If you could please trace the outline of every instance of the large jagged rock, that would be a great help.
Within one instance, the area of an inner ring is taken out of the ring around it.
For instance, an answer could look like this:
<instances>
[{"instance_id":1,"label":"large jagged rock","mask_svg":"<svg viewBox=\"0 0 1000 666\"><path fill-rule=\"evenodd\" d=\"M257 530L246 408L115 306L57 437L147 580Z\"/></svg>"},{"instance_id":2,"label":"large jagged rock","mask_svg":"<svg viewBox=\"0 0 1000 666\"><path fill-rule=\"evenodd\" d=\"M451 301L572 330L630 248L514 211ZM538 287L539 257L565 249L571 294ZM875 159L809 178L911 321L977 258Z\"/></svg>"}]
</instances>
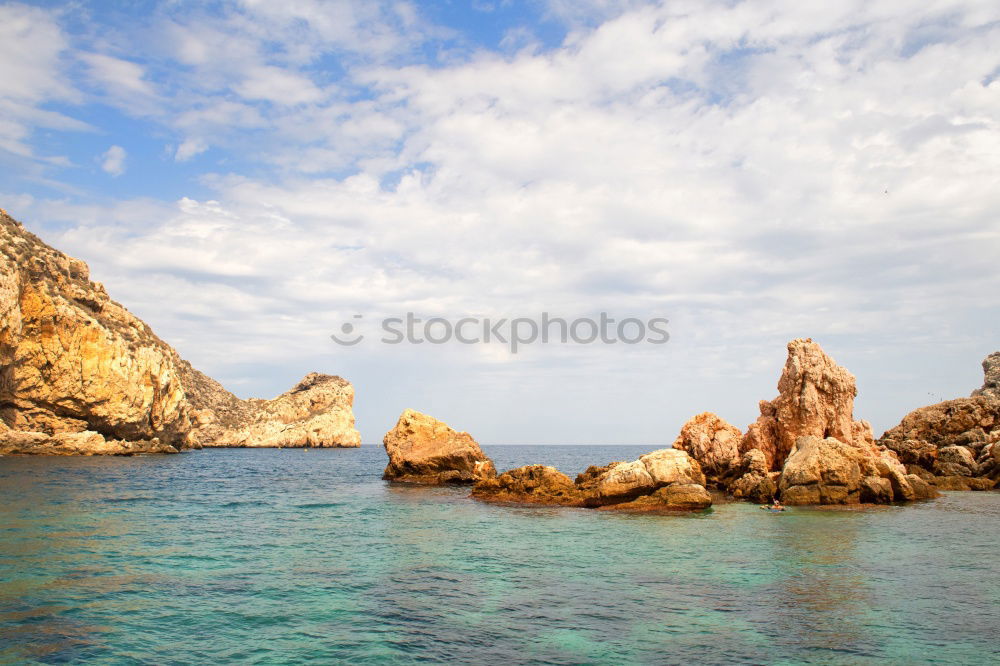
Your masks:
<instances>
[{"instance_id":1,"label":"large jagged rock","mask_svg":"<svg viewBox=\"0 0 1000 666\"><path fill-rule=\"evenodd\" d=\"M386 434L383 441L389 460L382 479L400 482L434 485L449 484L469 484L496 477L496 470L493 463L482 451L478 444L468 433L455 431L443 422L411 409L407 409L401 415L395 427Z\"/></svg>"},{"instance_id":2,"label":"large jagged rock","mask_svg":"<svg viewBox=\"0 0 1000 666\"><path fill-rule=\"evenodd\" d=\"M508 471L496 478L482 481L473 486L472 496L483 501L525 504L557 505L644 512L667 511L687 511L708 508L713 502L704 486L705 478L697 462L685 452L678 449L663 449L649 453L632 462L615 462L600 466L592 466L578 476L575 483L552 467L533 465Z\"/></svg>"},{"instance_id":3,"label":"large jagged rock","mask_svg":"<svg viewBox=\"0 0 1000 666\"><path fill-rule=\"evenodd\" d=\"M739 464L741 456L739 450L742 433L736 428L712 412L704 412L695 416L683 425L672 447L686 452L698 462L707 479L714 485L718 485L731 475L733 468Z\"/></svg>"},{"instance_id":4,"label":"large jagged rock","mask_svg":"<svg viewBox=\"0 0 1000 666\"><path fill-rule=\"evenodd\" d=\"M770 471L780 470L799 437L834 438L843 442L863 446L873 441L870 425L865 421L854 421L853 416L853 403L857 392L854 376L844 368L838 365L812 339L797 339L788 343L788 356L778 384L779 395L772 401L760 401L760 416L755 423L750 425L740 445L741 453L755 449L763 451Z\"/></svg>"},{"instance_id":5,"label":"large jagged rock","mask_svg":"<svg viewBox=\"0 0 1000 666\"><path fill-rule=\"evenodd\" d=\"M984 373L984 385L979 389L973 391L972 396L982 396L998 400L1000 400L1000 350L989 355L983 360L982 365Z\"/></svg>"},{"instance_id":6,"label":"large jagged rock","mask_svg":"<svg viewBox=\"0 0 1000 666\"><path fill-rule=\"evenodd\" d=\"M936 492L918 476L906 474L902 465L891 453L853 445L832 437L824 438L806 436L798 439L786 461L780 478L779 487L782 502L791 505L814 504L857 504L863 502L880 503L926 499L936 496Z\"/></svg>"},{"instance_id":7,"label":"large jagged rock","mask_svg":"<svg viewBox=\"0 0 1000 666\"><path fill-rule=\"evenodd\" d=\"M360 441L351 414L351 391L344 379L330 378L304 391L297 389L273 401L242 401L185 362L145 324L108 296L103 286L90 280L87 265L48 246L0 210L0 419L8 428L0 433L0 448L9 453L121 454L216 445L259 445L258 436L272 445L355 446ZM10 433L36 432L51 438L46 445ZM60 440L56 435L91 432L101 436L103 445L90 435Z\"/></svg>"}]
</instances>

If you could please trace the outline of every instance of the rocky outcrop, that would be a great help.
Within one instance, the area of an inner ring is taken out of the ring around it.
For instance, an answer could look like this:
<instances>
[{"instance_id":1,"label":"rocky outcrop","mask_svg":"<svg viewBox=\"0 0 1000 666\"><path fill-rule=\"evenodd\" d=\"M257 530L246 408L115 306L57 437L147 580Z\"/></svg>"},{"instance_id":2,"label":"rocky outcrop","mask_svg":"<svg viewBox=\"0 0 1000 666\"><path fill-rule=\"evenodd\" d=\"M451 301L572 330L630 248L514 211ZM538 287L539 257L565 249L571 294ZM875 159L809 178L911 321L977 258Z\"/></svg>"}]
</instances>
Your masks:
<instances>
[{"instance_id":1,"label":"rocky outcrop","mask_svg":"<svg viewBox=\"0 0 1000 666\"><path fill-rule=\"evenodd\" d=\"M1000 401L1000 350L989 355L983 360L982 365L984 373L984 385L979 389L973 391L972 396L982 396Z\"/></svg>"},{"instance_id":2,"label":"rocky outcrop","mask_svg":"<svg viewBox=\"0 0 1000 666\"><path fill-rule=\"evenodd\" d=\"M383 479L400 482L434 485L451 484L469 484L496 477L496 470L493 463L482 451L478 444L468 433L455 431L444 423L434 418L408 408L403 412L394 428L386 434L383 441L389 462L383 473Z\"/></svg>"},{"instance_id":3,"label":"rocky outcrop","mask_svg":"<svg viewBox=\"0 0 1000 666\"><path fill-rule=\"evenodd\" d=\"M848 444L832 437L822 439L811 435L798 439L787 460L780 478L779 489L782 502L789 505L881 503L927 499L937 494L917 475L907 475L905 469L893 456Z\"/></svg>"},{"instance_id":4,"label":"rocky outcrop","mask_svg":"<svg viewBox=\"0 0 1000 666\"><path fill-rule=\"evenodd\" d=\"M763 451L770 471L780 470L798 438L807 436L823 438L831 437L846 443L869 444L873 441L870 425L865 421L854 421L853 416L853 403L857 393L854 375L838 365L812 339L796 339L787 344L788 356L778 384L779 395L772 401L760 401L760 416L755 423L750 425L740 445L741 453L755 449Z\"/></svg>"},{"instance_id":5,"label":"rocky outcrop","mask_svg":"<svg viewBox=\"0 0 1000 666\"><path fill-rule=\"evenodd\" d=\"M354 425L352 408L354 393L352 385L341 377L311 373L289 391L272 400L251 399L232 406L221 419L218 411L209 409L195 414L199 426L195 436L207 446L232 447L360 447L360 436Z\"/></svg>"},{"instance_id":6,"label":"rocky outcrop","mask_svg":"<svg viewBox=\"0 0 1000 666\"><path fill-rule=\"evenodd\" d=\"M303 391L297 389L273 401L242 401L185 362L143 322L109 297L103 286L90 280L87 265L46 245L5 213L0 211L0 419L8 428L0 433L0 449L9 453L78 453L125 454L216 445L257 445L259 436L273 445L356 445L358 438L351 413L349 384L336 377Z\"/></svg>"},{"instance_id":7,"label":"rocky outcrop","mask_svg":"<svg viewBox=\"0 0 1000 666\"><path fill-rule=\"evenodd\" d=\"M900 460L923 478L942 490L985 490L993 488L1000 482L1000 400L997 393L998 374L1000 370L1000 351L988 356L983 362L985 379L983 387L973 392L973 397L950 400L917 409L905 416L900 424L885 432L877 443L896 452Z\"/></svg>"},{"instance_id":8,"label":"rocky outcrop","mask_svg":"<svg viewBox=\"0 0 1000 666\"><path fill-rule=\"evenodd\" d=\"M573 482L554 468L534 465L511 470L494 479L482 481L474 486L471 496L484 501L508 503L557 505L632 511L686 511L708 508L713 502L704 486L705 478L697 462L685 452L677 449L662 449L642 456L637 460L590 467Z\"/></svg>"},{"instance_id":9,"label":"rocky outcrop","mask_svg":"<svg viewBox=\"0 0 1000 666\"><path fill-rule=\"evenodd\" d=\"M738 429L711 412L704 412L695 416L683 425L672 447L686 452L697 461L706 477L713 486L722 485L739 463L741 458L739 448L742 435Z\"/></svg>"}]
</instances>

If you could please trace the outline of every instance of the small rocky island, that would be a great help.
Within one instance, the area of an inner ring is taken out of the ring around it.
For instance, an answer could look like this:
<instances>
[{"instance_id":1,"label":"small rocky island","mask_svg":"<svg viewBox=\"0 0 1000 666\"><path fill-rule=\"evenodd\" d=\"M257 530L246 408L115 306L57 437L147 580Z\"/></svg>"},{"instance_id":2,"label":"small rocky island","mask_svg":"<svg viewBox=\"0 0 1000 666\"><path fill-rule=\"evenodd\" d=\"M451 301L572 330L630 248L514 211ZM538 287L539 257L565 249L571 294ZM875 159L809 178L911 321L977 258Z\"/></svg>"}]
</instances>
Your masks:
<instances>
[{"instance_id":1,"label":"small rocky island","mask_svg":"<svg viewBox=\"0 0 1000 666\"><path fill-rule=\"evenodd\" d=\"M544 505L647 512L697 510L712 506L712 491L741 501L768 502L777 496L787 505L883 504L935 498L941 490L984 490L994 488L1000 478L1000 353L991 354L983 363L987 383L972 396L917 409L877 441L868 422L854 419L853 410L857 390L854 376L838 364L812 339L796 339L787 344L788 356L778 384L778 397L760 403L760 417L743 432L709 411L697 415L683 425L671 448L656 450L634 461L592 466L573 480L553 467L540 464L524 466L496 475L492 462L468 433L456 433L438 420L408 409L384 441L390 460L384 479L429 484L456 483L472 484L471 497L488 502L524 505Z\"/></svg>"},{"instance_id":2,"label":"small rocky island","mask_svg":"<svg viewBox=\"0 0 1000 666\"><path fill-rule=\"evenodd\" d=\"M150 327L108 296L103 286L90 280L87 265L48 246L0 210L0 454L101 455L130 455L138 453L170 453L200 447L358 447L361 439L354 425L352 384L337 376L310 373L289 391L272 400L241 400L182 359L175 350L155 335Z\"/></svg>"}]
</instances>

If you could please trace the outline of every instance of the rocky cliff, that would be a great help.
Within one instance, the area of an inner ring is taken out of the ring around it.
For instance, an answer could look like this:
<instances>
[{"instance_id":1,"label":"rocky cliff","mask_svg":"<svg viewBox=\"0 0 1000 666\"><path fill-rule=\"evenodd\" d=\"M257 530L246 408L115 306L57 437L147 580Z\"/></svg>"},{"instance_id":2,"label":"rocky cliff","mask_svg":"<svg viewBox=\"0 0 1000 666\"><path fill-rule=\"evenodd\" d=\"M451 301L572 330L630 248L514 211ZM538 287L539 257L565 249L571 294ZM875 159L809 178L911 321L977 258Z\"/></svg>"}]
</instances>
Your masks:
<instances>
[{"instance_id":1,"label":"rocky cliff","mask_svg":"<svg viewBox=\"0 0 1000 666\"><path fill-rule=\"evenodd\" d=\"M311 374L289 392L272 401L239 399L213 380L194 369L144 323L108 296L103 286L90 280L87 264L51 248L0 209L0 423L0 453L128 454L146 452L168 452L203 446L358 446L360 438L353 425L351 384L338 377Z\"/></svg>"}]
</instances>

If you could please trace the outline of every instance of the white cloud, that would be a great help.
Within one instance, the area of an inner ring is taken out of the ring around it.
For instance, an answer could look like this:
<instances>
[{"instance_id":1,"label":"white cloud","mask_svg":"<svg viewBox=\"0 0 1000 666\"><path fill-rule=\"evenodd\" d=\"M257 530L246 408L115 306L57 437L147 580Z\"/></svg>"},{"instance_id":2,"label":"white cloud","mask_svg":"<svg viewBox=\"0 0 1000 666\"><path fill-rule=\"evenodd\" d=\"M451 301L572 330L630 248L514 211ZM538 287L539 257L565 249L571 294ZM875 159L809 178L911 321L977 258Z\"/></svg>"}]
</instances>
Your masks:
<instances>
[{"instance_id":1,"label":"white cloud","mask_svg":"<svg viewBox=\"0 0 1000 666\"><path fill-rule=\"evenodd\" d=\"M131 95L154 96L153 87L144 78L145 73L143 67L133 62L98 53L81 53L76 56L88 65L90 76L108 89L111 94L120 96Z\"/></svg>"},{"instance_id":2,"label":"white cloud","mask_svg":"<svg viewBox=\"0 0 1000 666\"><path fill-rule=\"evenodd\" d=\"M92 261L112 291L198 364L220 375L240 377L239 366L262 362L304 371L324 359L359 384L359 414L376 420L409 391L456 411L484 440L671 439L673 427L698 410L715 409L741 426L754 418L757 399L772 397L786 339L812 334L860 378L859 414L885 428L924 398L923 387L946 381L952 394L967 393L978 380L978 358L995 346L1000 279L994 265L1000 246L1000 194L995 186L1000 103L998 9L988 4L851 3L810 7L789 3L672 3L663 7L601 3L560 48L505 54L478 53L454 64L396 66L385 55L409 49L405 12L312 2L246 3L224 20L174 24L176 58L192 71L162 122L185 137L173 154L181 162L217 145L232 172L202 177L215 201L184 199L172 206L111 206L107 213L29 202L39 218L74 223L57 244ZM665 348L533 348L501 365L497 349L374 349L352 356L331 347L325 333L357 311L371 318L408 311L442 315L625 314L666 314L674 339ZM325 51L322 40L353 51L344 80L332 85L307 67ZM954 364L948 377L906 356L933 353ZM278 393L296 377L281 377L261 393ZM351 27L366 26L370 51ZM361 420L369 441L379 433Z\"/></svg>"},{"instance_id":3,"label":"white cloud","mask_svg":"<svg viewBox=\"0 0 1000 666\"><path fill-rule=\"evenodd\" d=\"M125 149L117 145L113 145L101 155L101 168L107 173L116 177L124 174L126 169L125 162L127 155Z\"/></svg>"},{"instance_id":4,"label":"white cloud","mask_svg":"<svg viewBox=\"0 0 1000 666\"><path fill-rule=\"evenodd\" d=\"M14 4L0 5L0 69L3 73L3 83L0 90L0 149L21 157L36 158L36 152L29 142L33 131L38 126L65 129L85 129L87 125L56 112L39 108L48 101L78 101L81 96L63 77L62 56L67 47L67 42L53 15L45 10Z\"/></svg>"},{"instance_id":5,"label":"white cloud","mask_svg":"<svg viewBox=\"0 0 1000 666\"><path fill-rule=\"evenodd\" d=\"M179 162L183 162L189 160L198 155L206 151L208 147L207 144L199 139L186 139L178 146L174 154L174 159Z\"/></svg>"}]
</instances>

